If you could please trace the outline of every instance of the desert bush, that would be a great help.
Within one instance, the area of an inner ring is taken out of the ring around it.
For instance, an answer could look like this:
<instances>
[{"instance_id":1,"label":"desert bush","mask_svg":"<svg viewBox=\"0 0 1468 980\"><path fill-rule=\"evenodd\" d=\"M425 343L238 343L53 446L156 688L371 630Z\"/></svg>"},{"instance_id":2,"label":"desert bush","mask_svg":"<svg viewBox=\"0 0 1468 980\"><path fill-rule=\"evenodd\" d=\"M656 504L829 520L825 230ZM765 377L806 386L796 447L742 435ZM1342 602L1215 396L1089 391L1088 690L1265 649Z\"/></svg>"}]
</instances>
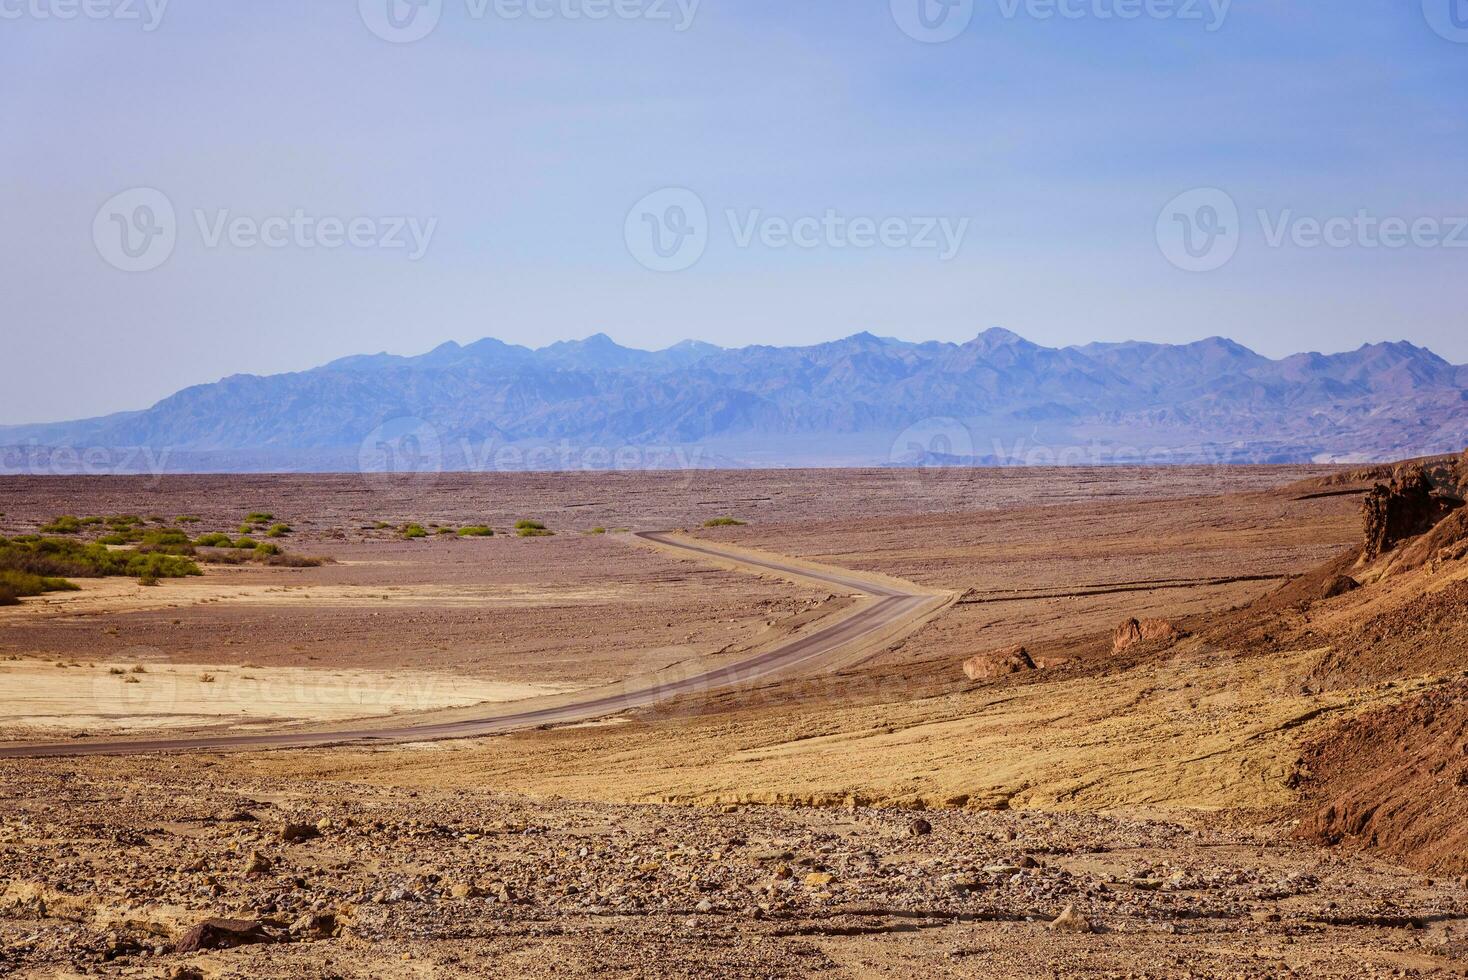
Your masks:
<instances>
[{"instance_id":1,"label":"desert bush","mask_svg":"<svg viewBox=\"0 0 1468 980\"><path fill-rule=\"evenodd\" d=\"M728 516L724 517L711 518L703 523L703 527L708 528L712 528L730 526L744 526L747 522Z\"/></svg>"},{"instance_id":2,"label":"desert bush","mask_svg":"<svg viewBox=\"0 0 1468 980\"><path fill-rule=\"evenodd\" d=\"M479 525L472 525L459 528L458 535L464 537L491 537L495 533L491 527Z\"/></svg>"},{"instance_id":3,"label":"desert bush","mask_svg":"<svg viewBox=\"0 0 1468 980\"><path fill-rule=\"evenodd\" d=\"M76 591L78 586L62 578L38 575L32 572L0 568L0 586L13 597L34 596L53 591Z\"/></svg>"},{"instance_id":4,"label":"desert bush","mask_svg":"<svg viewBox=\"0 0 1468 980\"><path fill-rule=\"evenodd\" d=\"M602 526L597 526L590 529L586 532L589 535L603 535L607 533L607 529Z\"/></svg>"},{"instance_id":5,"label":"desert bush","mask_svg":"<svg viewBox=\"0 0 1468 980\"><path fill-rule=\"evenodd\" d=\"M271 538L278 538L292 533L292 527L284 523L275 523L265 532L265 536Z\"/></svg>"},{"instance_id":6,"label":"desert bush","mask_svg":"<svg viewBox=\"0 0 1468 980\"><path fill-rule=\"evenodd\" d=\"M67 538L33 538L0 538L0 569L25 572L46 577L93 577L153 575L170 578L202 574L196 565L186 557L156 552L149 553L128 550L114 551L99 543L88 544Z\"/></svg>"},{"instance_id":7,"label":"desert bush","mask_svg":"<svg viewBox=\"0 0 1468 980\"><path fill-rule=\"evenodd\" d=\"M523 519L516 522L515 527L517 536L524 537L552 536L555 532L549 531L542 522L527 519Z\"/></svg>"},{"instance_id":8,"label":"desert bush","mask_svg":"<svg viewBox=\"0 0 1468 980\"><path fill-rule=\"evenodd\" d=\"M221 547L226 548L233 547L233 540L229 535L217 532L212 532L201 535L197 538L193 542L196 547Z\"/></svg>"},{"instance_id":9,"label":"desert bush","mask_svg":"<svg viewBox=\"0 0 1468 980\"><path fill-rule=\"evenodd\" d=\"M422 538L427 536L428 532L421 524L415 523L408 523L401 528L401 536L406 539Z\"/></svg>"},{"instance_id":10,"label":"desert bush","mask_svg":"<svg viewBox=\"0 0 1468 980\"><path fill-rule=\"evenodd\" d=\"M277 556L282 552L279 546L272 543L259 543L253 549L257 558L265 558Z\"/></svg>"},{"instance_id":11,"label":"desert bush","mask_svg":"<svg viewBox=\"0 0 1468 980\"><path fill-rule=\"evenodd\" d=\"M201 517L190 515L183 515L175 518L175 523L182 525L187 524L194 524L201 523Z\"/></svg>"},{"instance_id":12,"label":"desert bush","mask_svg":"<svg viewBox=\"0 0 1468 980\"><path fill-rule=\"evenodd\" d=\"M82 523L78 517L71 515L64 515L55 518L46 524L41 525L39 529L41 533L56 534L78 534L82 529Z\"/></svg>"},{"instance_id":13,"label":"desert bush","mask_svg":"<svg viewBox=\"0 0 1468 980\"><path fill-rule=\"evenodd\" d=\"M266 512L252 512L247 514L244 520L249 523L258 524L268 524L274 520L274 514Z\"/></svg>"}]
</instances>

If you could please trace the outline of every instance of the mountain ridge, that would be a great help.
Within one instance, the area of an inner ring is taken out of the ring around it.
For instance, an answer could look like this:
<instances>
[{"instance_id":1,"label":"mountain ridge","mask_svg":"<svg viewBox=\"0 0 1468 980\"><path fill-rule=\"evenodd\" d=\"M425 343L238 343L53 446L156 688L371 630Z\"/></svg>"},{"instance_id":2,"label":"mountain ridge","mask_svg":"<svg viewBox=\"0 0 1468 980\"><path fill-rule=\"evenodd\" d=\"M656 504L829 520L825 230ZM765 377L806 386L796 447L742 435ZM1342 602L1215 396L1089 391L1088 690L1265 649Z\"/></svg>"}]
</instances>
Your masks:
<instances>
[{"instance_id":1,"label":"mountain ridge","mask_svg":"<svg viewBox=\"0 0 1468 980\"><path fill-rule=\"evenodd\" d=\"M1024 434L1040 443L1176 450L1179 459L1210 458L1224 445L1232 456L1265 446L1271 460L1374 459L1445 451L1468 441L1468 370L1408 341L1378 343L1335 354L1304 352L1273 360L1219 335L1181 344L1127 341L1045 348L1003 328L992 328L963 343L902 341L865 332L809 346L725 348L691 339L657 352L624 347L603 333L533 349L488 337L463 345L450 341L419 355L351 355L302 371L270 375L239 374L182 389L147 409L67 422L0 427L0 445L26 449L150 447L190 458L247 454L254 459L315 457L337 469L386 425L421 424L443 445L564 443L576 447L707 445L727 460L778 465L924 463L924 453L897 452L901 434L915 426L948 425L961 443ZM975 449L934 454L949 461L989 459Z\"/></svg>"}]
</instances>

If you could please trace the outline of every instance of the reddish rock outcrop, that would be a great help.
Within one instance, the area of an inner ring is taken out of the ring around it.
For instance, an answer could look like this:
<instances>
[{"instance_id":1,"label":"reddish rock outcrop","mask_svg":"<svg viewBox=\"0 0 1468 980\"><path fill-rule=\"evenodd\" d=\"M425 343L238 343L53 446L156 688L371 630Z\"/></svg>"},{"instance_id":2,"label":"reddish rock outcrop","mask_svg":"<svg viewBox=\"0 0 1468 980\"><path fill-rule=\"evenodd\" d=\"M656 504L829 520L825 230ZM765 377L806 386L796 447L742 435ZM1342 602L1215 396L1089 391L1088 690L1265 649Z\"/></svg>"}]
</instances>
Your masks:
<instances>
[{"instance_id":1,"label":"reddish rock outcrop","mask_svg":"<svg viewBox=\"0 0 1468 980\"><path fill-rule=\"evenodd\" d=\"M1187 634L1170 621L1163 619L1152 619L1138 620L1134 618L1121 623L1115 630L1113 641L1113 651L1118 653L1145 642L1173 643Z\"/></svg>"},{"instance_id":2,"label":"reddish rock outcrop","mask_svg":"<svg viewBox=\"0 0 1468 980\"><path fill-rule=\"evenodd\" d=\"M1036 669L1036 664L1022 645L977 655L963 662L964 673L971 680L987 680Z\"/></svg>"},{"instance_id":3,"label":"reddish rock outcrop","mask_svg":"<svg viewBox=\"0 0 1468 980\"><path fill-rule=\"evenodd\" d=\"M1366 561L1373 561L1390 551L1401 542L1429 531L1452 512L1463 506L1463 483L1468 476L1468 453L1450 467L1443 465L1430 468L1416 464L1401 467L1388 484L1377 484L1363 502L1364 542L1363 554Z\"/></svg>"}]
</instances>

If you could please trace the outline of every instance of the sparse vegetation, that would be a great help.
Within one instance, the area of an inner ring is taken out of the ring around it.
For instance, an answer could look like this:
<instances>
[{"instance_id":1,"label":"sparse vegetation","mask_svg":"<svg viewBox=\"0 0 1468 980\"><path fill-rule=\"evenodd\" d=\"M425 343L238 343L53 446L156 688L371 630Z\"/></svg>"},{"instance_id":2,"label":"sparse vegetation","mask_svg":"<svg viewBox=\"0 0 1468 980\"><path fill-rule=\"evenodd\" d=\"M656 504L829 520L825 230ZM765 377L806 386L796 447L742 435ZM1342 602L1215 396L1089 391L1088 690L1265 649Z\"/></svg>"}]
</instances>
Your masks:
<instances>
[{"instance_id":1,"label":"sparse vegetation","mask_svg":"<svg viewBox=\"0 0 1468 980\"><path fill-rule=\"evenodd\" d=\"M589 535L603 535L607 533L607 529L602 526L596 526L585 532Z\"/></svg>"},{"instance_id":2,"label":"sparse vegetation","mask_svg":"<svg viewBox=\"0 0 1468 980\"><path fill-rule=\"evenodd\" d=\"M265 532L265 536L271 538L278 538L292 533L292 527L284 523L275 523Z\"/></svg>"},{"instance_id":3,"label":"sparse vegetation","mask_svg":"<svg viewBox=\"0 0 1468 980\"><path fill-rule=\"evenodd\" d=\"M194 524L201 523L201 517L190 515L183 515L175 518L175 523L182 525L187 524Z\"/></svg>"},{"instance_id":4,"label":"sparse vegetation","mask_svg":"<svg viewBox=\"0 0 1468 980\"><path fill-rule=\"evenodd\" d=\"M70 515L62 515L39 527L40 533L55 534L65 534L70 535L80 533L83 526L81 521L78 517Z\"/></svg>"},{"instance_id":5,"label":"sparse vegetation","mask_svg":"<svg viewBox=\"0 0 1468 980\"><path fill-rule=\"evenodd\" d=\"M406 539L410 539L427 537L428 533L426 529L420 523L408 523L403 526L400 532L402 537Z\"/></svg>"},{"instance_id":6,"label":"sparse vegetation","mask_svg":"<svg viewBox=\"0 0 1468 980\"><path fill-rule=\"evenodd\" d=\"M528 519L523 519L516 522L515 527L517 536L526 537L554 536L554 532L549 530L542 522Z\"/></svg>"},{"instance_id":7,"label":"sparse vegetation","mask_svg":"<svg viewBox=\"0 0 1468 980\"><path fill-rule=\"evenodd\" d=\"M99 543L88 544L67 538L32 537L0 538L0 570L23 572L47 578L79 578L125 576L171 578L202 574L197 565L186 556L169 554L163 551L111 550Z\"/></svg>"},{"instance_id":8,"label":"sparse vegetation","mask_svg":"<svg viewBox=\"0 0 1468 980\"><path fill-rule=\"evenodd\" d=\"M458 535L462 537L489 537L494 536L495 532L490 526L473 525L462 527L458 530Z\"/></svg>"},{"instance_id":9,"label":"sparse vegetation","mask_svg":"<svg viewBox=\"0 0 1468 980\"><path fill-rule=\"evenodd\" d=\"M267 524L274 521L274 514L266 512L251 512L244 517L246 522L254 524Z\"/></svg>"},{"instance_id":10,"label":"sparse vegetation","mask_svg":"<svg viewBox=\"0 0 1468 980\"><path fill-rule=\"evenodd\" d=\"M31 572L0 568L0 605L13 605L18 603L19 598L39 595L54 591L74 591L79 587L63 578L39 575Z\"/></svg>"},{"instance_id":11,"label":"sparse vegetation","mask_svg":"<svg viewBox=\"0 0 1468 980\"><path fill-rule=\"evenodd\" d=\"M745 526L747 522L731 517L724 516L724 517L711 518L703 523L703 527L708 528L713 528L731 526Z\"/></svg>"}]
</instances>

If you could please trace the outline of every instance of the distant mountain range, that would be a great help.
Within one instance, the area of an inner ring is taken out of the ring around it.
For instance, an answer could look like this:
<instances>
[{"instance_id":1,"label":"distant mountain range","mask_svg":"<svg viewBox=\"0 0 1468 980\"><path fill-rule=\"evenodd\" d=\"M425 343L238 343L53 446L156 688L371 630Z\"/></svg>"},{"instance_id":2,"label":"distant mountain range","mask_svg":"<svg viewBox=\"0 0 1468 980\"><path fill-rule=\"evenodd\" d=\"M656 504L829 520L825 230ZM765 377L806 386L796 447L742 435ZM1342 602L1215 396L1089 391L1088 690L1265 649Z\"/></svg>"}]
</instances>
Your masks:
<instances>
[{"instance_id":1,"label":"distant mountain range","mask_svg":"<svg viewBox=\"0 0 1468 980\"><path fill-rule=\"evenodd\" d=\"M509 469L772 465L1000 465L1034 463L1363 461L1460 450L1468 443L1468 366L1455 366L1428 350L1405 342L1376 344L1341 354L1303 353L1275 361L1221 337L1180 345L1126 342L1049 349L992 328L966 343L911 343L863 333L815 346L725 349L691 340L655 353L622 347L603 334L534 350L487 339L465 346L449 342L421 356L371 355L347 357L308 371L262 377L241 374L183 390L148 409L71 422L0 428L0 469L14 473L119 470L237 471Z\"/></svg>"}]
</instances>

